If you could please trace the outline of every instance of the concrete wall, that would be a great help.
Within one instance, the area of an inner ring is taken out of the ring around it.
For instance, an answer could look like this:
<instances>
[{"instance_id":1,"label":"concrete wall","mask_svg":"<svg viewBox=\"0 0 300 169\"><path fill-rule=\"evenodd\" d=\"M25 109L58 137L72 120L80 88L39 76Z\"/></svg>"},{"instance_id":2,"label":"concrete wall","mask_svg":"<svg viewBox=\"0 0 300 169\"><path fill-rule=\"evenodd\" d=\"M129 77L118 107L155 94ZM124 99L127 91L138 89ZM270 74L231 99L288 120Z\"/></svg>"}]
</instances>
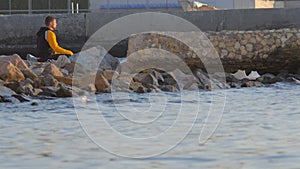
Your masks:
<instances>
[{"instance_id":1,"label":"concrete wall","mask_svg":"<svg viewBox=\"0 0 300 169\"><path fill-rule=\"evenodd\" d=\"M300 1L295 0L293 1L285 1L284 5L285 3L285 7L290 8L300 8Z\"/></svg>"},{"instance_id":2,"label":"concrete wall","mask_svg":"<svg viewBox=\"0 0 300 169\"><path fill-rule=\"evenodd\" d=\"M255 8L255 1L253 0L235 0L234 4L234 8L237 9L244 9Z\"/></svg>"},{"instance_id":3,"label":"concrete wall","mask_svg":"<svg viewBox=\"0 0 300 169\"><path fill-rule=\"evenodd\" d=\"M241 30L258 30L269 29L292 28L300 28L300 22L299 18L300 12L300 8L293 8L289 9L258 9L236 10L199 11L195 12L184 12L179 10L169 11L158 11L169 13L184 18L197 26L203 31ZM147 12L144 10L126 11L104 12L70 15L66 14L62 15L55 15L58 19L59 28L58 29L62 46L77 51L83 46L85 41L97 30L104 25L114 20L123 16L138 12ZM0 28L0 54L7 54L18 53L22 55L34 51L36 40L35 33L38 31L39 27L43 25L43 21L46 15L14 15L12 16L0 16ZM124 50L127 50L126 42L124 48ZM159 10L148 10L151 11L157 11Z\"/></svg>"}]
</instances>

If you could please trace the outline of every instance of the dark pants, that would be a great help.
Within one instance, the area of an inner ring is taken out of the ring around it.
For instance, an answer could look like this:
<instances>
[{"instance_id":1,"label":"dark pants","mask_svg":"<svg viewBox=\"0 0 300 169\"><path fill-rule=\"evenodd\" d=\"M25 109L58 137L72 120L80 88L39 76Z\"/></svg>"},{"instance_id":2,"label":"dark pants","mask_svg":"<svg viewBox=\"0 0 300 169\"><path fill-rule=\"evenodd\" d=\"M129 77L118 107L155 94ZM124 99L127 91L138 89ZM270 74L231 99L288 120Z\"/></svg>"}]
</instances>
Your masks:
<instances>
[{"instance_id":1,"label":"dark pants","mask_svg":"<svg viewBox=\"0 0 300 169\"><path fill-rule=\"evenodd\" d=\"M41 62L45 62L49 59L53 60L57 60L60 55L59 54L57 55L52 55L48 57L42 57L38 58L38 61Z\"/></svg>"}]
</instances>

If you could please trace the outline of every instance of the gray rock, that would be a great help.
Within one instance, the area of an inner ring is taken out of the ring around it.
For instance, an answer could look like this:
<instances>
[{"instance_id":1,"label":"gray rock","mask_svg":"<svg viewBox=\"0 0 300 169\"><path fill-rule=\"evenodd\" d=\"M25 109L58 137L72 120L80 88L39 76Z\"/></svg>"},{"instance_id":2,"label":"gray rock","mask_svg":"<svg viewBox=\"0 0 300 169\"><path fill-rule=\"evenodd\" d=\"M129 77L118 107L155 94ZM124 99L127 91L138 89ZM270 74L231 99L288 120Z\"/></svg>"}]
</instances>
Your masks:
<instances>
[{"instance_id":1,"label":"gray rock","mask_svg":"<svg viewBox=\"0 0 300 169\"><path fill-rule=\"evenodd\" d=\"M57 97L56 92L58 89L57 87L48 86L45 86L41 87L41 89L42 90L39 94L38 92L38 96L42 96L53 97Z\"/></svg>"},{"instance_id":2,"label":"gray rock","mask_svg":"<svg viewBox=\"0 0 300 169\"><path fill-rule=\"evenodd\" d=\"M32 63L32 65L30 69L36 74L36 75L41 76L43 72L45 67L47 67L45 66L49 64L50 63L38 62L36 63Z\"/></svg>"},{"instance_id":3,"label":"gray rock","mask_svg":"<svg viewBox=\"0 0 300 169\"><path fill-rule=\"evenodd\" d=\"M59 68L62 68L63 67L67 64L71 63L70 59L66 56L64 55L60 55L57 60L54 60L50 62L54 64Z\"/></svg>"},{"instance_id":4,"label":"gray rock","mask_svg":"<svg viewBox=\"0 0 300 169\"><path fill-rule=\"evenodd\" d=\"M101 62L99 66L100 69L107 70L116 70L120 63L118 59L114 57L109 54L108 54L106 55L105 55Z\"/></svg>"},{"instance_id":5,"label":"gray rock","mask_svg":"<svg viewBox=\"0 0 300 169\"><path fill-rule=\"evenodd\" d=\"M59 83L52 75L45 75L47 76L43 76L38 79L34 81L34 87L36 88L40 88L42 86L49 86L58 87Z\"/></svg>"},{"instance_id":6,"label":"gray rock","mask_svg":"<svg viewBox=\"0 0 300 169\"><path fill-rule=\"evenodd\" d=\"M63 85L62 84L56 92L56 96L62 98L72 97L73 96L71 88L67 88L67 87Z\"/></svg>"},{"instance_id":7,"label":"gray rock","mask_svg":"<svg viewBox=\"0 0 300 169\"><path fill-rule=\"evenodd\" d=\"M19 102L18 100L12 97L12 95L15 95L16 93L10 89L4 86L1 86L0 84L0 102L5 102L3 103L10 102Z\"/></svg>"}]
</instances>

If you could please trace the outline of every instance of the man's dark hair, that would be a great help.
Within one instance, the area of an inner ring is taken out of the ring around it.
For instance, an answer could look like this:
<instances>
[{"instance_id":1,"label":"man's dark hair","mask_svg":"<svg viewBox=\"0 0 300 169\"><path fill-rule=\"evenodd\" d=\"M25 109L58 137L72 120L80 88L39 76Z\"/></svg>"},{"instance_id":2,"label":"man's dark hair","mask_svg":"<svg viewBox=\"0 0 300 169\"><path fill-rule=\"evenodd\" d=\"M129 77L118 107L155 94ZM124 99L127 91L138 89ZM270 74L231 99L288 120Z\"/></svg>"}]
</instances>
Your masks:
<instances>
[{"instance_id":1,"label":"man's dark hair","mask_svg":"<svg viewBox=\"0 0 300 169\"><path fill-rule=\"evenodd\" d=\"M45 19L45 25L48 26L51 24L49 23L56 19L55 17L51 16L47 16Z\"/></svg>"}]
</instances>

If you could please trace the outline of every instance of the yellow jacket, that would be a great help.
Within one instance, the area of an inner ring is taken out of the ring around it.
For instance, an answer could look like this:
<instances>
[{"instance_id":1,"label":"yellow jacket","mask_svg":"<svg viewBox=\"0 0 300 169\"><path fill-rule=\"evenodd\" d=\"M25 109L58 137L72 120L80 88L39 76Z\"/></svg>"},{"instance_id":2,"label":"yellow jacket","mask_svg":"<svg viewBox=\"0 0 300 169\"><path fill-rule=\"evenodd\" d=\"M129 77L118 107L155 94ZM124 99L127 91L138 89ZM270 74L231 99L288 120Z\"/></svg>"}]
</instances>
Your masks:
<instances>
[{"instance_id":1,"label":"yellow jacket","mask_svg":"<svg viewBox=\"0 0 300 169\"><path fill-rule=\"evenodd\" d=\"M57 40L56 35L53 31L49 30L47 34L47 40L50 46L55 53L56 54L64 55L68 55L72 56L73 54L73 52L69 50L64 49L58 45L58 44Z\"/></svg>"}]
</instances>

